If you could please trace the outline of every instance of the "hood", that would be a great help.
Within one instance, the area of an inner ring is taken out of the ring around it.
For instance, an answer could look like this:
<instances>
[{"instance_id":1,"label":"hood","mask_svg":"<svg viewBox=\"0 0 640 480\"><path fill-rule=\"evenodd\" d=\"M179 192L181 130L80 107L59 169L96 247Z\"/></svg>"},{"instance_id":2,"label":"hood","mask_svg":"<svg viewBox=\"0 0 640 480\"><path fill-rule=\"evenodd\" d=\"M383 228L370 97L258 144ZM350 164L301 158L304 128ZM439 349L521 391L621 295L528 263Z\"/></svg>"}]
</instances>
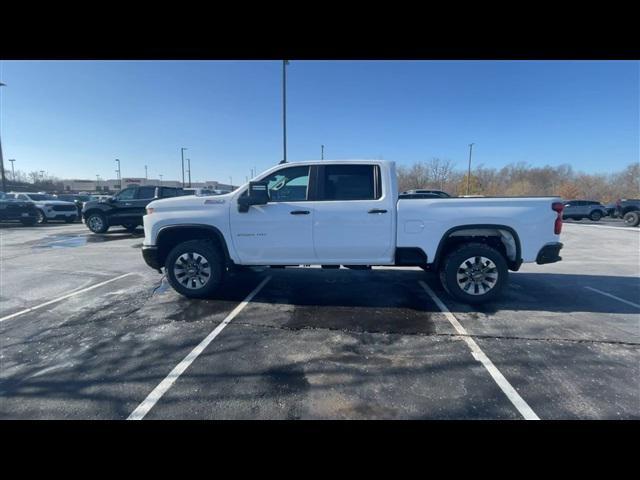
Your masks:
<instances>
[{"instance_id":1,"label":"hood","mask_svg":"<svg viewBox=\"0 0 640 480\"><path fill-rule=\"evenodd\" d=\"M183 209L191 207L197 207L206 205L207 207L224 206L228 205L232 199L235 192L232 192L227 194L211 196L197 196L193 195L174 197L163 199L154 200L148 204L147 208L153 208L159 211L169 211L175 209Z\"/></svg>"}]
</instances>

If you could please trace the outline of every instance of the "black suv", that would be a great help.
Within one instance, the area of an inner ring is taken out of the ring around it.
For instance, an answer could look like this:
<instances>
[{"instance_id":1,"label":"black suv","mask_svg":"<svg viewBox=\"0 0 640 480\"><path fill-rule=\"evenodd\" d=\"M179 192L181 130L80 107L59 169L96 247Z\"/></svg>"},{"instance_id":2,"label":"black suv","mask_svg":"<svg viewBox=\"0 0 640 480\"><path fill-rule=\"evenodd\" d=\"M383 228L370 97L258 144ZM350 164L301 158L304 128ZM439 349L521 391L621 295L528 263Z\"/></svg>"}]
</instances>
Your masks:
<instances>
[{"instance_id":1,"label":"black suv","mask_svg":"<svg viewBox=\"0 0 640 480\"><path fill-rule=\"evenodd\" d=\"M82 216L87 227L94 233L104 233L112 226L122 225L132 233L143 222L143 217L146 212L146 206L151 202L157 199L179 196L184 196L183 188L150 186L127 187L115 195L99 201L91 201L84 203L82 210Z\"/></svg>"},{"instance_id":2,"label":"black suv","mask_svg":"<svg viewBox=\"0 0 640 480\"><path fill-rule=\"evenodd\" d=\"M0 191L0 221L19 221L26 226L31 226L36 224L37 220L37 210L33 202L18 200L8 196L3 192Z\"/></svg>"}]
</instances>

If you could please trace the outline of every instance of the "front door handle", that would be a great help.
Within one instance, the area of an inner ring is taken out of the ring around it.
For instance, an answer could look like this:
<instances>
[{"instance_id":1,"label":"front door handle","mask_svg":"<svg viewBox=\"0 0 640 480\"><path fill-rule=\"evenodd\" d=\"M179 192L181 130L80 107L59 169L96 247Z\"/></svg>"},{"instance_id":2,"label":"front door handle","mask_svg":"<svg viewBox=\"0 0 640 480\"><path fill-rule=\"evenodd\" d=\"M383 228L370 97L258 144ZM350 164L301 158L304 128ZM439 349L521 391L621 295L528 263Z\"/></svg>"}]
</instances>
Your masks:
<instances>
[{"instance_id":1,"label":"front door handle","mask_svg":"<svg viewBox=\"0 0 640 480\"><path fill-rule=\"evenodd\" d=\"M306 215L310 214L310 211L306 210L293 210L295 211L291 211L290 214L295 215Z\"/></svg>"},{"instance_id":2,"label":"front door handle","mask_svg":"<svg viewBox=\"0 0 640 480\"><path fill-rule=\"evenodd\" d=\"M378 214L387 213L387 210L385 209L373 209L368 211L369 214Z\"/></svg>"}]
</instances>

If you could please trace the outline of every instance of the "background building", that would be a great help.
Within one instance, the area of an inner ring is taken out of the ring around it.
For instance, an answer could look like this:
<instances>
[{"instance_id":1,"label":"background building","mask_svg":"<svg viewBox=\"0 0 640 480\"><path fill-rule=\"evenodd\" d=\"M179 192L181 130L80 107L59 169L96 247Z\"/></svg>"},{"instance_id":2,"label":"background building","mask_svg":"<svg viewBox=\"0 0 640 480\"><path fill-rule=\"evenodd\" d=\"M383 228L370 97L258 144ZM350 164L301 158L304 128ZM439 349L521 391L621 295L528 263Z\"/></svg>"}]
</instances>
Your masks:
<instances>
[{"instance_id":1,"label":"background building","mask_svg":"<svg viewBox=\"0 0 640 480\"><path fill-rule=\"evenodd\" d=\"M120 181L117 179L96 180L78 179L70 179L66 180L62 180L64 191L73 193L82 192L102 192L115 193L120 190ZM126 188L130 186L143 186L145 185L178 187L182 187L182 182L174 180L149 179L132 177L122 177L122 188ZM213 180L202 182L191 182L191 188L206 188L214 190L231 191L238 187L228 184L224 184Z\"/></svg>"}]
</instances>

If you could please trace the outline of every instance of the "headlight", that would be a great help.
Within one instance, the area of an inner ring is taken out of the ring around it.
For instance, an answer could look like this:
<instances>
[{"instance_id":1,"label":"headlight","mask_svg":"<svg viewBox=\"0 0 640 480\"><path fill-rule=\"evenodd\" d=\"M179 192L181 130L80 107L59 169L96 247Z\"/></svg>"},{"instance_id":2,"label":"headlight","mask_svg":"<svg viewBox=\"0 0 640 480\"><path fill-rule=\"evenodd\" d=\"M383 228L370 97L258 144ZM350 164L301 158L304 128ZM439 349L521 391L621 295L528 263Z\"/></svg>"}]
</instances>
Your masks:
<instances>
[{"instance_id":1,"label":"headlight","mask_svg":"<svg viewBox=\"0 0 640 480\"><path fill-rule=\"evenodd\" d=\"M147 207L146 210L147 215L149 215L153 213L154 212L154 208Z\"/></svg>"}]
</instances>

